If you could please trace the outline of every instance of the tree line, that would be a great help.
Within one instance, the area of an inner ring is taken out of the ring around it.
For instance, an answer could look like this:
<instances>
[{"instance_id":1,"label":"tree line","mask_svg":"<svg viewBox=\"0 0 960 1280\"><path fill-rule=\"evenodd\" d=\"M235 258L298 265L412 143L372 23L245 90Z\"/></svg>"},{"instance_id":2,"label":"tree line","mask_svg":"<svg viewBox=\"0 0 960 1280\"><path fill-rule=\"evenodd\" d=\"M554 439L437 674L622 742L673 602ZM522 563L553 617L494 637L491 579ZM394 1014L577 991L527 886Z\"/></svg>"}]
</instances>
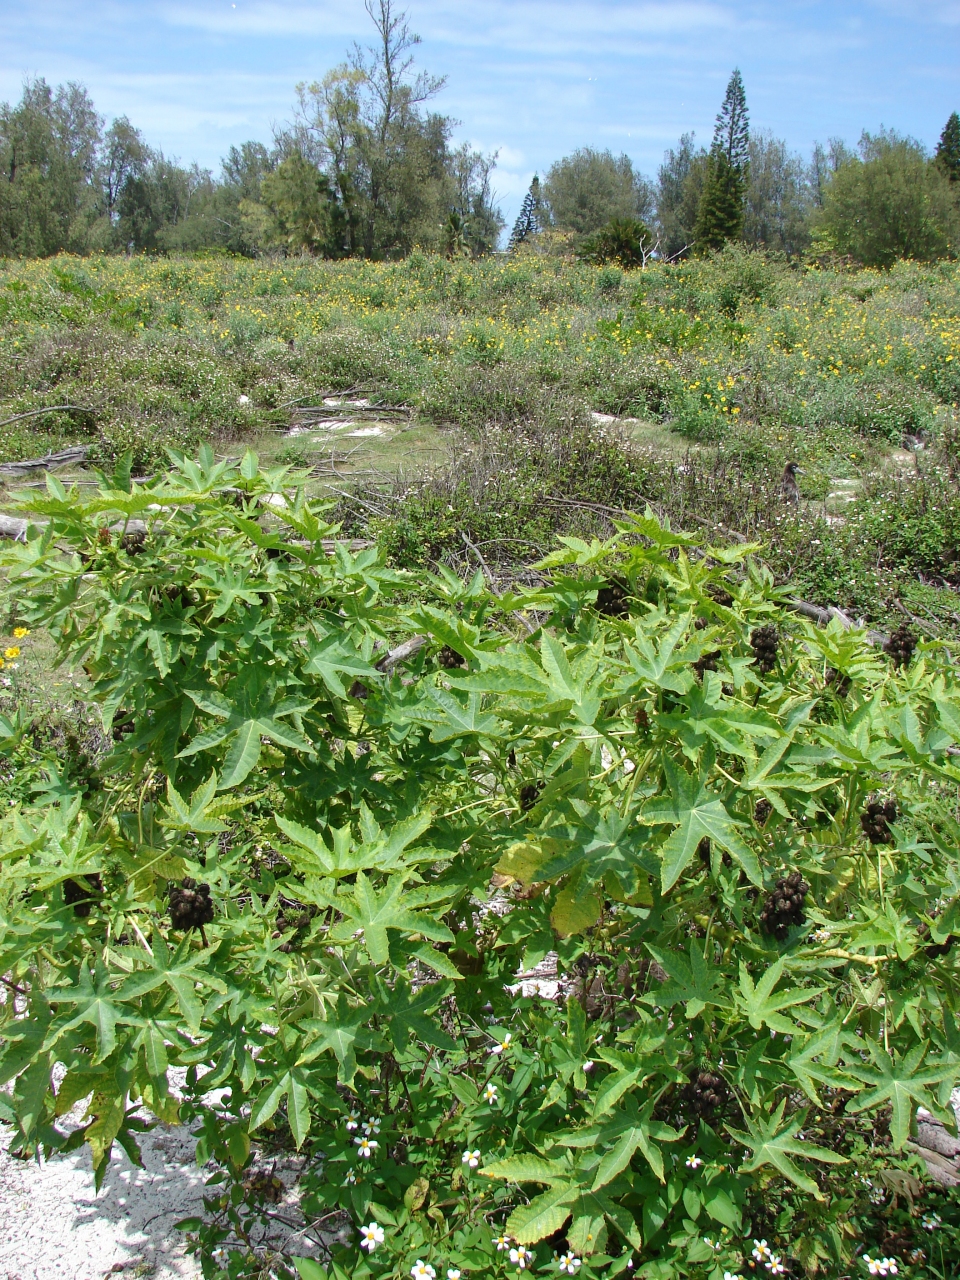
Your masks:
<instances>
[{"instance_id":1,"label":"tree line","mask_svg":"<svg viewBox=\"0 0 960 1280\"><path fill-rule=\"evenodd\" d=\"M298 85L291 120L275 129L270 145L252 141L230 148L218 174L168 158L123 116L106 125L83 86L73 83L53 89L42 79L27 82L18 105L0 104L0 256L39 257L65 251L175 253L214 249L244 255L305 252L326 257L400 258L416 246L452 256L481 256L497 247L504 224L491 183L497 157L452 142L457 122L431 107L446 81L417 69L413 56L419 40L392 0L364 0L376 36L370 47L354 46L347 59L317 82ZM585 147L556 162L532 182L509 240L510 249L531 246L629 265L711 251L732 240L794 256L813 249L884 267L902 256L928 260L955 255L960 241L960 115L951 114L933 157L918 141L892 132L864 133L856 150L837 138L815 146L809 162L768 132L751 131L742 76L732 73L709 148L688 132L666 154L654 181L637 172L628 156Z\"/></svg>"}]
</instances>

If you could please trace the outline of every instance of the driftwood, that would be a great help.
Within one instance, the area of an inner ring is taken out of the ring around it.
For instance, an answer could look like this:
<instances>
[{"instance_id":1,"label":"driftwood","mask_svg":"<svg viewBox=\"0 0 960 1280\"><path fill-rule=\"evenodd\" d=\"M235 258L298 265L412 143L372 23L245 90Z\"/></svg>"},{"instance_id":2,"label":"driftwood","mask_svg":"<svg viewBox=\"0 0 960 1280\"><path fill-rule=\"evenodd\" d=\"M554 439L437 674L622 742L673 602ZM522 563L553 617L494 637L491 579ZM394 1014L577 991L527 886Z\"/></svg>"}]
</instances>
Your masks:
<instances>
[{"instance_id":1,"label":"driftwood","mask_svg":"<svg viewBox=\"0 0 960 1280\"><path fill-rule=\"evenodd\" d=\"M907 1144L907 1149L922 1157L932 1178L943 1185L950 1186L960 1185L960 1140L954 1137L941 1122L925 1111L919 1111L917 1117L917 1129L915 1139Z\"/></svg>"},{"instance_id":2,"label":"driftwood","mask_svg":"<svg viewBox=\"0 0 960 1280\"><path fill-rule=\"evenodd\" d=\"M795 598L786 603L788 608L823 625L827 625L833 619L838 620L845 630L853 630L856 625L845 613L838 608L831 606L826 608ZM886 643L889 638L886 633L868 629L865 634L868 643L877 646L881 646Z\"/></svg>"},{"instance_id":3,"label":"driftwood","mask_svg":"<svg viewBox=\"0 0 960 1280\"><path fill-rule=\"evenodd\" d=\"M84 461L88 455L91 445L78 445L56 453L52 453L39 458L0 464L0 475L16 477L43 470L50 470Z\"/></svg>"}]
</instances>

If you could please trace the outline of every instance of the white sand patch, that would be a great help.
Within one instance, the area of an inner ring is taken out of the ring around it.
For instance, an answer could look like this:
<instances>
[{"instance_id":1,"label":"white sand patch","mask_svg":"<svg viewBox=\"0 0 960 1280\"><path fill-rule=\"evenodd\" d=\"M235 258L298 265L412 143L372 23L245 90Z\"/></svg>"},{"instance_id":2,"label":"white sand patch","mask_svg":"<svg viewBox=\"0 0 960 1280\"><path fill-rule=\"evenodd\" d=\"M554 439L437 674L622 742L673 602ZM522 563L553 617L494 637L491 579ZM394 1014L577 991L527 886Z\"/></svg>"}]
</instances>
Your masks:
<instances>
[{"instance_id":1,"label":"white sand patch","mask_svg":"<svg viewBox=\"0 0 960 1280\"><path fill-rule=\"evenodd\" d=\"M378 426L368 426L348 433L351 438L356 437L361 437L380 436L384 434L383 428Z\"/></svg>"},{"instance_id":2,"label":"white sand patch","mask_svg":"<svg viewBox=\"0 0 960 1280\"><path fill-rule=\"evenodd\" d=\"M201 1274L196 1261L186 1255L183 1234L173 1229L176 1222L185 1217L202 1215L204 1174L194 1163L194 1140L186 1128L161 1126L139 1138L145 1168L139 1169L116 1147L100 1193L95 1193L89 1147L42 1163L11 1157L7 1151L11 1131L4 1126L0 1131L0 1255L4 1280L102 1280L110 1271L144 1275L149 1270L153 1280L193 1280Z\"/></svg>"}]
</instances>

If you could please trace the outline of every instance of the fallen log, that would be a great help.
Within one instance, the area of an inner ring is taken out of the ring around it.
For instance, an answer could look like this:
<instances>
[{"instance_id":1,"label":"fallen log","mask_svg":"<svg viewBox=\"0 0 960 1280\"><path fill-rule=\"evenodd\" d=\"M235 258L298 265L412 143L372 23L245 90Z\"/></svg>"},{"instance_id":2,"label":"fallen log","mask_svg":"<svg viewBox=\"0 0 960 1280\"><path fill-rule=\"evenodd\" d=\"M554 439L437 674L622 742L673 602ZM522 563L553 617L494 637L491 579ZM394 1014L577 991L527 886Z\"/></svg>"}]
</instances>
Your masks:
<instances>
[{"instance_id":1,"label":"fallen log","mask_svg":"<svg viewBox=\"0 0 960 1280\"><path fill-rule=\"evenodd\" d=\"M50 470L84 461L89 453L91 445L78 445L55 453L51 453L39 458L5 463L0 463L0 475L16 477L43 470Z\"/></svg>"}]
</instances>

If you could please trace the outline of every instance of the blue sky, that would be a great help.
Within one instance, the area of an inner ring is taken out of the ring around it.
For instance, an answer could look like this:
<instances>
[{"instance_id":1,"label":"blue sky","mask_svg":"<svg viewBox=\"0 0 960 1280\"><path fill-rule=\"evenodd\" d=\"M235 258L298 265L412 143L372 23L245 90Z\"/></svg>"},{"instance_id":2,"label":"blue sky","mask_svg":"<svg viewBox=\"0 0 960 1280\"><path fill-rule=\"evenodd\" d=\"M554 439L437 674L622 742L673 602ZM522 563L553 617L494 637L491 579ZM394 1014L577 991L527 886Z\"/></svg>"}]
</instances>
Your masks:
<instances>
[{"instance_id":1,"label":"blue sky","mask_svg":"<svg viewBox=\"0 0 960 1280\"><path fill-rule=\"evenodd\" d=\"M960 108L960 0L783 0L674 0L668 3L604 0L408 0L411 25L423 36L419 62L449 79L437 106L462 122L457 136L501 155L494 181L507 218L513 218L533 173L581 144L626 151L641 170L653 175L666 148L686 129L708 141L729 73L735 64L743 71L753 127L770 129L806 154L815 140L837 135L854 143L863 128L895 127L933 146L950 111ZM288 117L296 82L318 78L371 29L360 0L0 0L0 99L16 99L25 76L83 80L106 117L125 114L168 154L214 168L229 145L251 138L269 141L271 124Z\"/></svg>"}]
</instances>

